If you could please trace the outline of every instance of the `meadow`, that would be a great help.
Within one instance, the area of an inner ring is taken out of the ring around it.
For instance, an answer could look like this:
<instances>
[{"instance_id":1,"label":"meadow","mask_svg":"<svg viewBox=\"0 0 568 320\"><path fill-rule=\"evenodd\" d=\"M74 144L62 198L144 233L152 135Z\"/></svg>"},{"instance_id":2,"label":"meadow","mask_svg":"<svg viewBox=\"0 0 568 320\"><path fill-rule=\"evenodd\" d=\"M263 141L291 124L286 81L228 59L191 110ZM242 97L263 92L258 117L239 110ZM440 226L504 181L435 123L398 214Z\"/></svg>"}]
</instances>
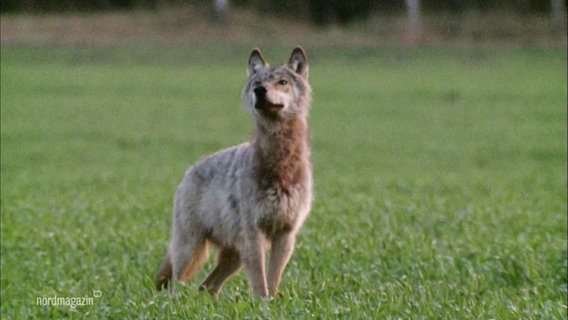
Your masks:
<instances>
[{"instance_id":1,"label":"meadow","mask_svg":"<svg viewBox=\"0 0 568 320\"><path fill-rule=\"evenodd\" d=\"M316 198L311 214L298 237L296 250L284 273L279 295L269 302L250 297L244 271L229 280L217 298L195 290L206 273L202 271L176 298L155 291L152 278L168 243L173 193L187 166L204 155L249 139L253 124L241 106L241 92L250 47L222 45L153 47L133 46L63 46L3 45L1 55L1 319L180 319L565 319L567 310L566 198L566 49L502 48L305 47L310 59L310 79L314 93L310 119ZM88 297L87 305L43 305L48 297ZM284 62L292 48L261 48L269 62Z\"/></svg>"}]
</instances>

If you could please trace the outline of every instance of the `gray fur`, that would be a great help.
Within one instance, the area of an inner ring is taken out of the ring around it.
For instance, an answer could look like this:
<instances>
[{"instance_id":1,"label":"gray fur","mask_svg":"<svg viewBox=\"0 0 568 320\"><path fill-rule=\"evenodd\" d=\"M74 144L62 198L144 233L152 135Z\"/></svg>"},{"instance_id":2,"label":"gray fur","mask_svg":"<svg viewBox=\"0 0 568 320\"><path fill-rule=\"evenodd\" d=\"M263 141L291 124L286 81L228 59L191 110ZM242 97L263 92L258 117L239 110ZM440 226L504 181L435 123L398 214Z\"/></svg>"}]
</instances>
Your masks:
<instances>
[{"instance_id":1,"label":"gray fur","mask_svg":"<svg viewBox=\"0 0 568 320\"><path fill-rule=\"evenodd\" d=\"M307 116L311 97L311 90L307 81L308 73L308 63L304 51L299 47L293 50L288 64L271 68L263 59L258 49L254 49L250 56L247 71L248 78L243 92L245 108L251 113L256 129L252 141L220 151L197 162L187 170L175 194L171 241L165 257L157 273L157 288L167 287L171 279L181 281L194 275L206 259L208 244L212 244L219 249L216 266L200 287L214 293L219 291L224 280L244 266L253 292L263 297L275 296L280 280L281 274L293 251L296 234L309 213L312 200L312 176L309 155ZM265 271L264 251L268 244L272 244L267 275Z\"/></svg>"}]
</instances>

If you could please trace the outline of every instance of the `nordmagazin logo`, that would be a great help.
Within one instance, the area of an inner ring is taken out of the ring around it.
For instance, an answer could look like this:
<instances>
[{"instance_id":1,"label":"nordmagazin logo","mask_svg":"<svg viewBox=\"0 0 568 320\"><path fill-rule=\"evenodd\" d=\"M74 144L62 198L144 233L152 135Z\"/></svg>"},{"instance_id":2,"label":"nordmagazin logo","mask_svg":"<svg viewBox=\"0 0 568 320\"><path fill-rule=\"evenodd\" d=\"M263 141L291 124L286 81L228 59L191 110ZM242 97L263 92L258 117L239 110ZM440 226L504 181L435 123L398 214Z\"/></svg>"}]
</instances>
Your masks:
<instances>
[{"instance_id":1,"label":"nordmagazin logo","mask_svg":"<svg viewBox=\"0 0 568 320\"><path fill-rule=\"evenodd\" d=\"M56 295L48 297L36 297L36 305L43 306L66 306L74 309L78 306L93 306L95 298L98 298L102 296L102 291L94 290L91 296L87 295L80 297L61 297Z\"/></svg>"}]
</instances>

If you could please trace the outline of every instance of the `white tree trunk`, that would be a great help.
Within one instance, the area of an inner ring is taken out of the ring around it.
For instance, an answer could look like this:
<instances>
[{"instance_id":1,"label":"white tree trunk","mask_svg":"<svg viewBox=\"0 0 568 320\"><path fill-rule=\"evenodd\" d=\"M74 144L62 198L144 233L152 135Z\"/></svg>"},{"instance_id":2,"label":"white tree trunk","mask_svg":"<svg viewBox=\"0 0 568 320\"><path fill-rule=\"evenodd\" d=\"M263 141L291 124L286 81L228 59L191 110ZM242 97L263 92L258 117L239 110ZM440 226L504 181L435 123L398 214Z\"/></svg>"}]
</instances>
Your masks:
<instances>
[{"instance_id":1,"label":"white tree trunk","mask_svg":"<svg viewBox=\"0 0 568 320\"><path fill-rule=\"evenodd\" d=\"M405 3L407 11L407 40L413 43L419 40L421 36L422 26L421 27L420 6L420 0L405 0Z\"/></svg>"},{"instance_id":2,"label":"white tree trunk","mask_svg":"<svg viewBox=\"0 0 568 320\"><path fill-rule=\"evenodd\" d=\"M565 24L565 8L564 1L562 0L551 0L551 13L552 25L556 28L560 29L560 28L564 29L566 25Z\"/></svg>"},{"instance_id":3,"label":"white tree trunk","mask_svg":"<svg viewBox=\"0 0 568 320\"><path fill-rule=\"evenodd\" d=\"M227 0L213 0L213 7L214 9L215 17L221 21L225 21L227 18L229 14L229 1Z\"/></svg>"}]
</instances>

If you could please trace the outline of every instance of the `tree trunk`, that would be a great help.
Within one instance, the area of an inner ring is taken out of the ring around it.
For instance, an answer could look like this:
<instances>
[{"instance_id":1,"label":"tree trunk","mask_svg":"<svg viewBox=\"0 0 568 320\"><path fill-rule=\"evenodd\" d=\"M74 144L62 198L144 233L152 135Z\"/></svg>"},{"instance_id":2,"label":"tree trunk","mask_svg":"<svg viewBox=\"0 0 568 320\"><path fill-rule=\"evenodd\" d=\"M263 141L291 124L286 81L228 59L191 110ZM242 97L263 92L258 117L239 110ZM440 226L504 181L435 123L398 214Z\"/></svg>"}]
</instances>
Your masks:
<instances>
[{"instance_id":1,"label":"tree trunk","mask_svg":"<svg viewBox=\"0 0 568 320\"><path fill-rule=\"evenodd\" d=\"M213 0L213 6L215 18L222 22L225 22L228 17L229 13L229 0Z\"/></svg>"},{"instance_id":2,"label":"tree trunk","mask_svg":"<svg viewBox=\"0 0 568 320\"><path fill-rule=\"evenodd\" d=\"M411 43L416 43L421 37L422 28L421 24L420 13L420 0L405 0L405 3L407 11L407 23L406 40Z\"/></svg>"},{"instance_id":3,"label":"tree trunk","mask_svg":"<svg viewBox=\"0 0 568 320\"><path fill-rule=\"evenodd\" d=\"M564 30L566 25L565 16L565 5L563 0L551 0L551 17L553 28L557 29Z\"/></svg>"}]
</instances>

